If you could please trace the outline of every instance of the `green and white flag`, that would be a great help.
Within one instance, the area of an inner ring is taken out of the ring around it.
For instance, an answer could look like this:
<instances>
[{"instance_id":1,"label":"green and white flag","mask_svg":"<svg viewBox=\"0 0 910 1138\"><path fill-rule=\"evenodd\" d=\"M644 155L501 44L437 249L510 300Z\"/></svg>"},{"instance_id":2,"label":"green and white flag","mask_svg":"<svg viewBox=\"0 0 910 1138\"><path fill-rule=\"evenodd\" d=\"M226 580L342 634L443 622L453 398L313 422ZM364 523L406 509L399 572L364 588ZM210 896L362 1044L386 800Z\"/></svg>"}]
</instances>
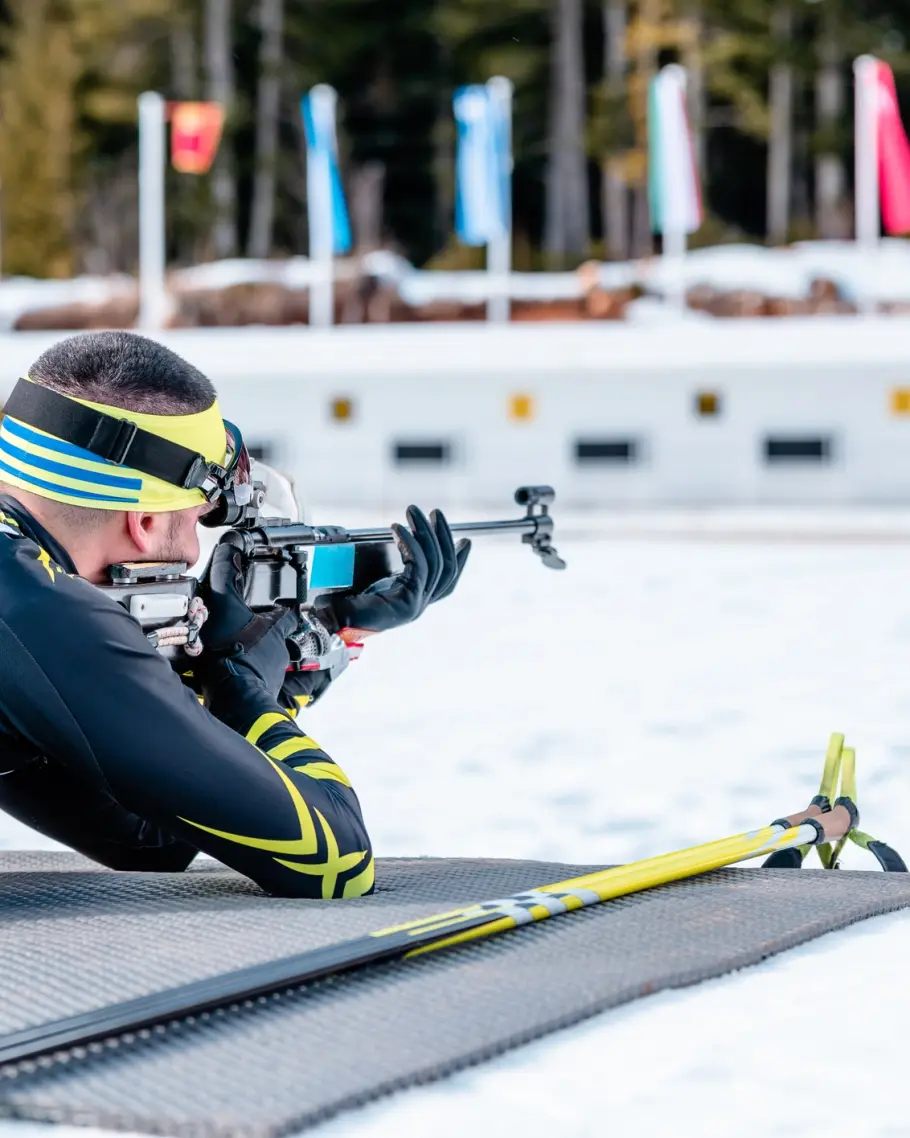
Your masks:
<instances>
[{"instance_id":1,"label":"green and white flag","mask_svg":"<svg viewBox=\"0 0 910 1138\"><path fill-rule=\"evenodd\" d=\"M671 239L691 234L701 227L703 219L703 206L686 103L687 72L679 65L668 65L652 81L649 92L648 117L649 157L649 199L653 231Z\"/></svg>"}]
</instances>

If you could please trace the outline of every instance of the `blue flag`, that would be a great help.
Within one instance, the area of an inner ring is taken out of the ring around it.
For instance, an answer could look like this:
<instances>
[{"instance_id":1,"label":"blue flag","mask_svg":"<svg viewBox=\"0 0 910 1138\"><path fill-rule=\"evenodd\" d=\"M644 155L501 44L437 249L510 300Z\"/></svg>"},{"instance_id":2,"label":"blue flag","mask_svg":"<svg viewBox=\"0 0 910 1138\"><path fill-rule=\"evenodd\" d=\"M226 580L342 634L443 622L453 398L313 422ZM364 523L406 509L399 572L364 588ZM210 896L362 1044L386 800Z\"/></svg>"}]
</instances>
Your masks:
<instances>
[{"instance_id":1,"label":"blue flag","mask_svg":"<svg viewBox=\"0 0 910 1138\"><path fill-rule=\"evenodd\" d=\"M307 170L308 204L312 256L313 249L331 249L332 254L343 254L349 251L352 243L350 225L339 168L335 116L336 95L333 89L320 84L303 97L301 106L307 146Z\"/></svg>"},{"instance_id":2,"label":"blue flag","mask_svg":"<svg viewBox=\"0 0 910 1138\"><path fill-rule=\"evenodd\" d=\"M458 89L452 102L457 129L456 178L456 233L461 241L470 246L485 246L509 231L511 220L511 126L506 106L488 85L470 85Z\"/></svg>"}]
</instances>

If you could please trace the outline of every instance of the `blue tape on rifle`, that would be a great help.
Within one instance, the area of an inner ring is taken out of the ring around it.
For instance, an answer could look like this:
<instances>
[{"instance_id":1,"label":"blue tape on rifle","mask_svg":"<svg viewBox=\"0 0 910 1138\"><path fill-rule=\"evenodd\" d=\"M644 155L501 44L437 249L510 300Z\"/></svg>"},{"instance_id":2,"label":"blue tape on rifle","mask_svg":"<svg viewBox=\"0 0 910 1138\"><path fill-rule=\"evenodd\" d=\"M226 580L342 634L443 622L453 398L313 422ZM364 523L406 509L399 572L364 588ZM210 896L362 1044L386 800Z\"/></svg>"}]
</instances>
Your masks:
<instances>
[{"instance_id":1,"label":"blue tape on rifle","mask_svg":"<svg viewBox=\"0 0 910 1138\"><path fill-rule=\"evenodd\" d=\"M353 583L355 548L353 542L335 545L318 546L313 549L309 570L309 588L313 590L339 588L350 588Z\"/></svg>"}]
</instances>

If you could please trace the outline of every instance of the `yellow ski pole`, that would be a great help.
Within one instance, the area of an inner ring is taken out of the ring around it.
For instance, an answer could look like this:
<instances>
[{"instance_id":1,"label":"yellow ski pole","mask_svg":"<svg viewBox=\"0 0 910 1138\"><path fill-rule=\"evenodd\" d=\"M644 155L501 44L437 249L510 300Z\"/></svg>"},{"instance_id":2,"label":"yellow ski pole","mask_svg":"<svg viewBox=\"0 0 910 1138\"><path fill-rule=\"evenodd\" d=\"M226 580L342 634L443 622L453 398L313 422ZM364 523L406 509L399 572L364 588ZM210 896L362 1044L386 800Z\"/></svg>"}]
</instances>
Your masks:
<instances>
[{"instance_id":1,"label":"yellow ski pole","mask_svg":"<svg viewBox=\"0 0 910 1138\"><path fill-rule=\"evenodd\" d=\"M529 890L505 899L496 900L407 923L370 934L376 938L403 934L423 937L436 933L440 938L416 946L403 954L408 958L499 933L526 924L703 873L784 849L833 841L848 833L853 824L852 814L843 806L823 813L816 804L806 810L759 829L716 841ZM486 914L489 920L477 926L473 923ZM471 928L458 928L469 921Z\"/></svg>"}]
</instances>

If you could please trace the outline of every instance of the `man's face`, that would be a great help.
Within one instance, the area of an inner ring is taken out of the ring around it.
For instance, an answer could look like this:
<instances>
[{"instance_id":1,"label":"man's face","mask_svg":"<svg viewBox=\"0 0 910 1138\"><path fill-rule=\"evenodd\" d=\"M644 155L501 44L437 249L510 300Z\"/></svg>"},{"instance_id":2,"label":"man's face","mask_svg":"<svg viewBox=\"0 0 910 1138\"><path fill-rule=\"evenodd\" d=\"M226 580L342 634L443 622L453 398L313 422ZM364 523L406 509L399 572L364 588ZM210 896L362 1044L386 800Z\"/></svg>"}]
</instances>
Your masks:
<instances>
[{"instance_id":1,"label":"man's face","mask_svg":"<svg viewBox=\"0 0 910 1138\"><path fill-rule=\"evenodd\" d=\"M211 506L208 504L154 516L154 530L149 533L150 547L145 554L145 559L172 562L184 562L191 566L195 564L199 557L200 548L197 527L201 517L210 511Z\"/></svg>"}]
</instances>

